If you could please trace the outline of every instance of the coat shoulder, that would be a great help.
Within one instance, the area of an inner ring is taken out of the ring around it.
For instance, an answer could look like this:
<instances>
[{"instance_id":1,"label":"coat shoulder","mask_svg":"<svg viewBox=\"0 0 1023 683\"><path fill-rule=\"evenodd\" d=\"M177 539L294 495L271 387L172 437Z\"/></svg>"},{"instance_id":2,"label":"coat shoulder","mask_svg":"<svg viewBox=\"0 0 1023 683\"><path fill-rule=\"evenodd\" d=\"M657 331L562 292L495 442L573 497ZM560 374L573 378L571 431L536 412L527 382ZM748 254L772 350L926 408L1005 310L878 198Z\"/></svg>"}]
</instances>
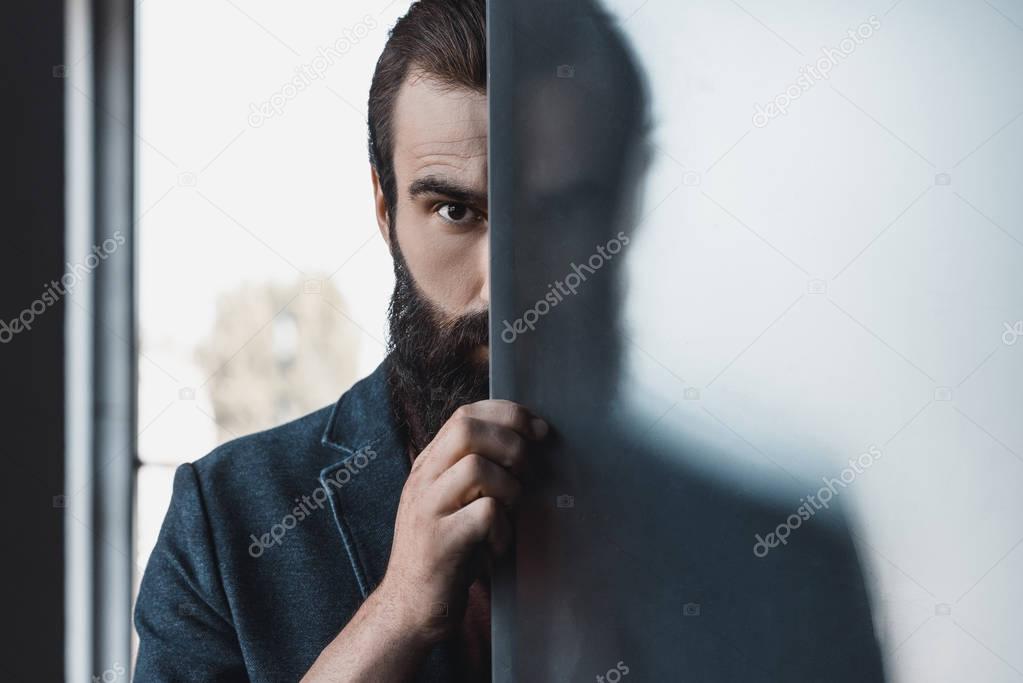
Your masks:
<instances>
[{"instance_id":1,"label":"coat shoulder","mask_svg":"<svg viewBox=\"0 0 1023 683\"><path fill-rule=\"evenodd\" d=\"M322 436L335 406L327 406L309 414L270 429L233 439L217 447L208 454L192 463L201 488L217 497L236 498L232 493L250 500L259 498L261 493L268 493L282 486L288 486L316 475L325 460L321 443Z\"/></svg>"}]
</instances>

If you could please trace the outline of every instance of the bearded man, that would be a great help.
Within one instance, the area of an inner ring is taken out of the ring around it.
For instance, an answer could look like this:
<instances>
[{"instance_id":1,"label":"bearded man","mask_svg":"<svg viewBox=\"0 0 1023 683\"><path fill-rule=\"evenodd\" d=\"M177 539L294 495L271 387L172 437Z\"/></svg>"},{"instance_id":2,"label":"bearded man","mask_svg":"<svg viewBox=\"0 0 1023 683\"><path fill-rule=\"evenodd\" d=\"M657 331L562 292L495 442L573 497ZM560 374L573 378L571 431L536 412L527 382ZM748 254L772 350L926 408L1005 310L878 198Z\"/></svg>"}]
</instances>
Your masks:
<instances>
[{"instance_id":1,"label":"bearded man","mask_svg":"<svg viewBox=\"0 0 1023 683\"><path fill-rule=\"evenodd\" d=\"M488 399L488 322L489 284L485 6L483 0L419 0L395 26L375 69L369 100L369 148L377 223L393 257L396 282L390 309L390 350L383 364L329 407L274 429L232 441L176 472L172 501L142 583L135 618L139 639L137 680L308 681L490 680L488 571L493 558L507 550L511 537L510 513L529 477L532 447L548 433L546 423L519 404Z\"/></svg>"}]
</instances>

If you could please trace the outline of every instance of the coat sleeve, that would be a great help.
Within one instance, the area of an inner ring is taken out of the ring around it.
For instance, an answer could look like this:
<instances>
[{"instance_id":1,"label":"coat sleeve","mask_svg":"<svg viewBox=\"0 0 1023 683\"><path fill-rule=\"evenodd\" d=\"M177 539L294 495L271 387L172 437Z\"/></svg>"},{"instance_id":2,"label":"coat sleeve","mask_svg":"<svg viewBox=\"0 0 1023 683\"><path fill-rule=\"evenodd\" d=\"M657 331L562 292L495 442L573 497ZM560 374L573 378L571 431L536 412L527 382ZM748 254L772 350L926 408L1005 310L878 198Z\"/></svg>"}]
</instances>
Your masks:
<instances>
[{"instance_id":1,"label":"coat sleeve","mask_svg":"<svg viewBox=\"0 0 1023 683\"><path fill-rule=\"evenodd\" d=\"M144 683L152 681L248 681L246 669L224 589L196 470L191 464L184 464L176 470L171 502L156 544L144 573L135 611L135 625L140 640L134 680Z\"/></svg>"}]
</instances>

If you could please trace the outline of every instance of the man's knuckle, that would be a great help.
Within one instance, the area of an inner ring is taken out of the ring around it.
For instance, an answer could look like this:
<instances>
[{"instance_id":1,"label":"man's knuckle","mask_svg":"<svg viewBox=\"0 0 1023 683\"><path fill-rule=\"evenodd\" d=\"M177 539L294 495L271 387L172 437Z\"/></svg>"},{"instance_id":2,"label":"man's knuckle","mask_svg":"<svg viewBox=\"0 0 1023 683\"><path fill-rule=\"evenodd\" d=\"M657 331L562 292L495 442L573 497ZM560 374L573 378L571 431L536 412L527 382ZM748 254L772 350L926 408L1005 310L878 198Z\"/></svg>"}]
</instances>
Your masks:
<instances>
[{"instance_id":1,"label":"man's knuckle","mask_svg":"<svg viewBox=\"0 0 1023 683\"><path fill-rule=\"evenodd\" d=\"M482 420L471 418L466 418L461 429L461 438L460 447L466 450L470 450L483 439L485 439L490 427L489 423Z\"/></svg>"},{"instance_id":2,"label":"man's knuckle","mask_svg":"<svg viewBox=\"0 0 1023 683\"><path fill-rule=\"evenodd\" d=\"M464 467L467 467L473 480L478 480L481 476L484 470L484 458L477 453L470 453L464 457L465 463Z\"/></svg>"},{"instance_id":3,"label":"man's knuckle","mask_svg":"<svg viewBox=\"0 0 1023 683\"><path fill-rule=\"evenodd\" d=\"M508 459L508 465L512 464L525 457L526 451L526 444L523 438L514 432L504 431L501 438L502 444L502 449Z\"/></svg>"},{"instance_id":4,"label":"man's knuckle","mask_svg":"<svg viewBox=\"0 0 1023 683\"><path fill-rule=\"evenodd\" d=\"M482 521L489 527L494 521L498 512L498 503L496 499L492 497L486 497L481 499L480 510L480 516Z\"/></svg>"},{"instance_id":5,"label":"man's knuckle","mask_svg":"<svg viewBox=\"0 0 1023 683\"><path fill-rule=\"evenodd\" d=\"M530 418L526 410L522 406L512 403L509 409L510 412L509 417L510 421L516 429L527 429L529 426L529 422Z\"/></svg>"}]
</instances>

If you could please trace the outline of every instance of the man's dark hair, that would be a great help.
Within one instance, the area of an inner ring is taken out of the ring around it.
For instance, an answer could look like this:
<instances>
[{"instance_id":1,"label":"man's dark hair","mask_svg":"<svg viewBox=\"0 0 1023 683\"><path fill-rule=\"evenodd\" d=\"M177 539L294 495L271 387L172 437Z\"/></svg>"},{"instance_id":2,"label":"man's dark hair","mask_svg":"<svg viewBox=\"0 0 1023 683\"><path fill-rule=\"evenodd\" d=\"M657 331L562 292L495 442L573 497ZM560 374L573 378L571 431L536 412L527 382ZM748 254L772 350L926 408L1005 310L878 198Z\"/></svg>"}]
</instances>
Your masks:
<instances>
[{"instance_id":1,"label":"man's dark hair","mask_svg":"<svg viewBox=\"0 0 1023 683\"><path fill-rule=\"evenodd\" d=\"M398 91L411 71L421 71L440 82L453 87L462 87L481 92L486 91L486 57L485 0L418 0L394 26L384 49L377 62L370 90L368 108L370 162L377 171L392 224L397 195L393 164L394 141L393 116Z\"/></svg>"}]
</instances>

